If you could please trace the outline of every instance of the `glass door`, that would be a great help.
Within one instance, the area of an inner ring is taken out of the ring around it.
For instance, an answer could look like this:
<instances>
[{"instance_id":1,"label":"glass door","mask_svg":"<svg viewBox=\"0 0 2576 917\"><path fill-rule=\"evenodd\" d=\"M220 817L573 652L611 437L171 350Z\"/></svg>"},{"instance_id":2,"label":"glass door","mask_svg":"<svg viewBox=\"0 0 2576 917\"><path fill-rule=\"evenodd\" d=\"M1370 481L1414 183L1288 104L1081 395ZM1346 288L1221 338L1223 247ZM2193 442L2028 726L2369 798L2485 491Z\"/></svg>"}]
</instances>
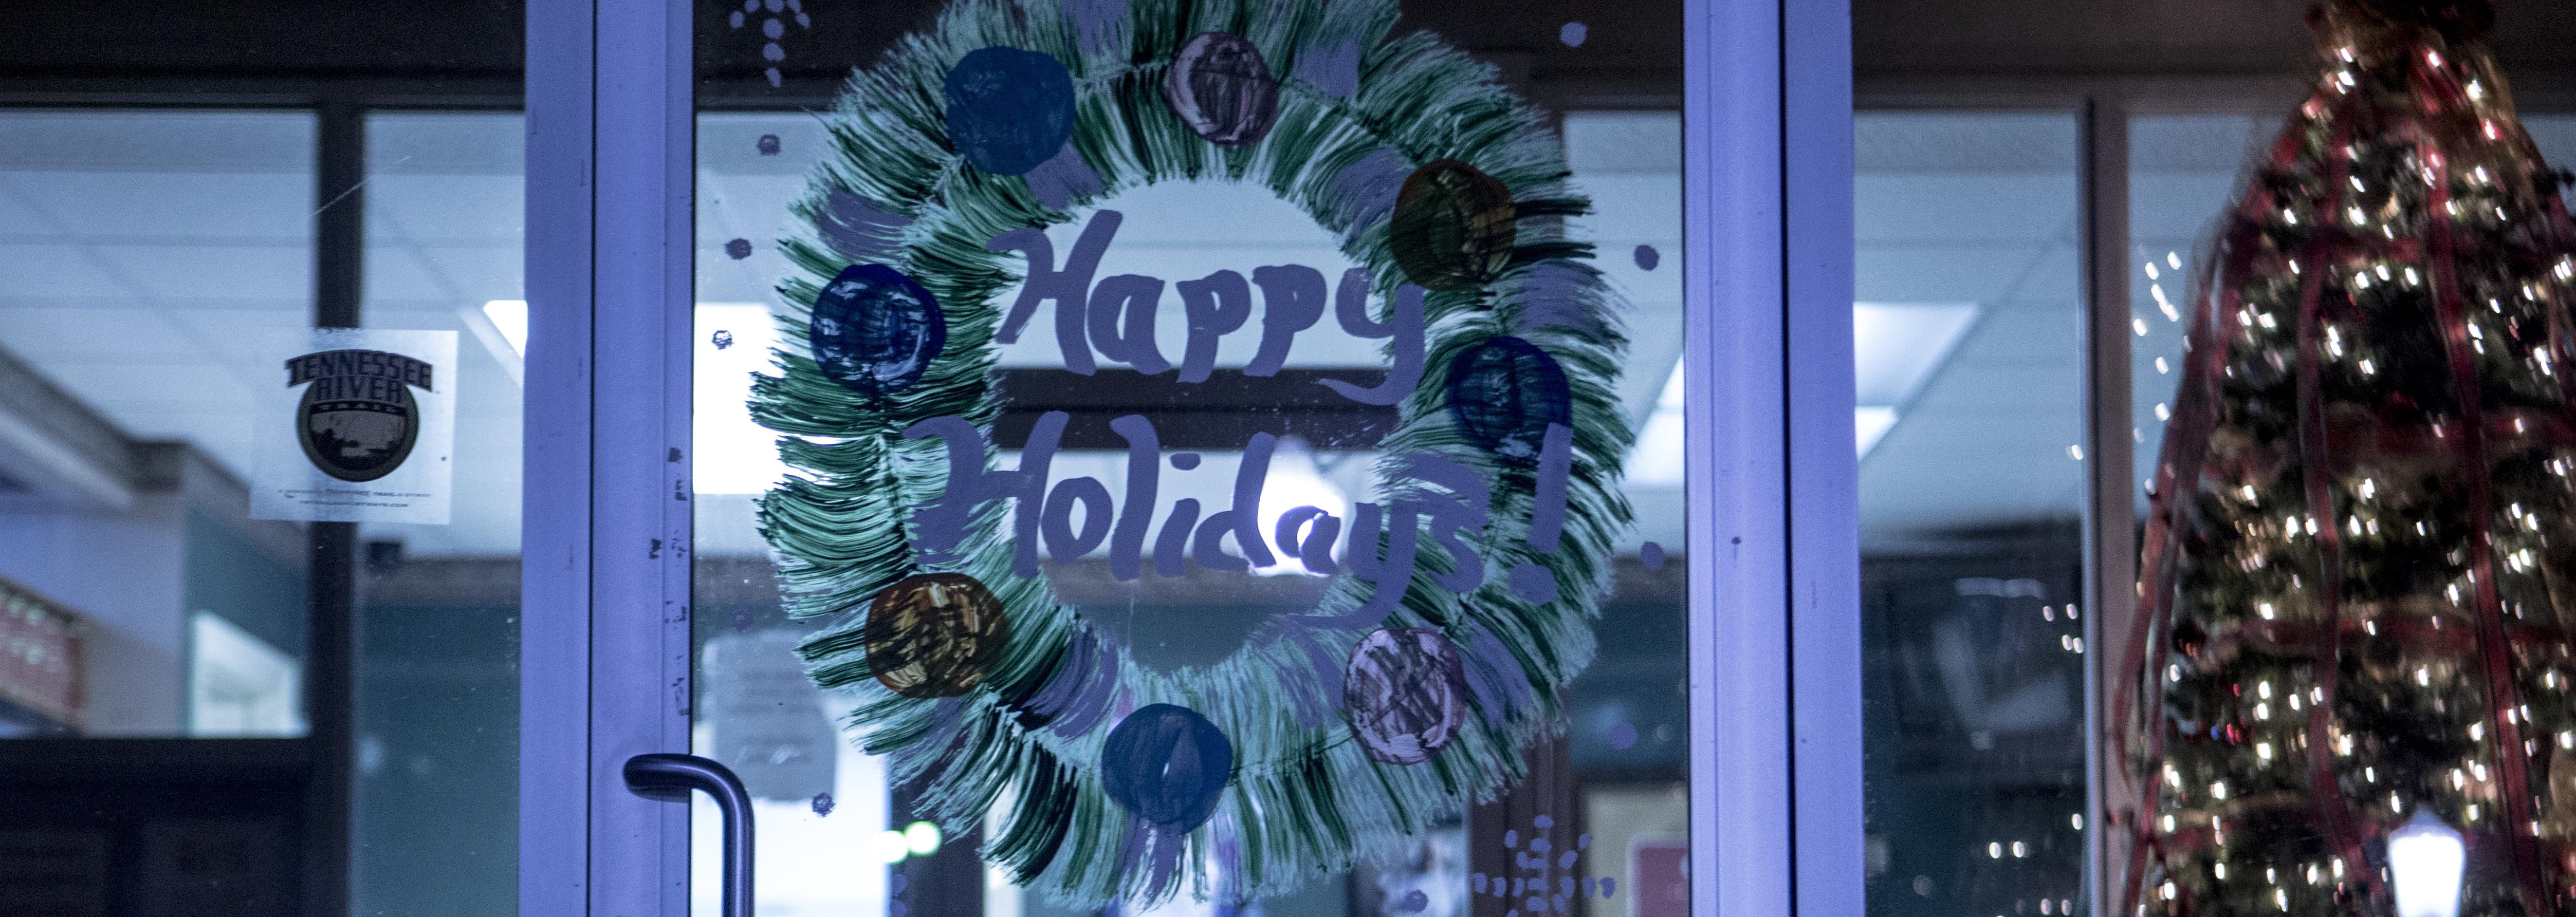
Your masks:
<instances>
[{"instance_id":1,"label":"glass door","mask_svg":"<svg viewBox=\"0 0 2576 917\"><path fill-rule=\"evenodd\" d=\"M1690 821L1680 7L1601 4L1491 18L1433 4L950 2L904 18L757 0L697 9L692 370L691 748L738 774L753 801L758 913L1447 915L1688 913ZM719 912L720 814L702 800L692 829L692 912Z\"/></svg>"},{"instance_id":2,"label":"glass door","mask_svg":"<svg viewBox=\"0 0 2576 917\"><path fill-rule=\"evenodd\" d=\"M528 542L521 741L522 911L729 914L1673 914L1859 906L1858 616L1852 588L1848 71L1842 6L1714 10L1694 4L1602 4L1481 16L1433 4L978 0L860 10L757 0L735 4L533 4L530 33Z\"/></svg>"}]
</instances>

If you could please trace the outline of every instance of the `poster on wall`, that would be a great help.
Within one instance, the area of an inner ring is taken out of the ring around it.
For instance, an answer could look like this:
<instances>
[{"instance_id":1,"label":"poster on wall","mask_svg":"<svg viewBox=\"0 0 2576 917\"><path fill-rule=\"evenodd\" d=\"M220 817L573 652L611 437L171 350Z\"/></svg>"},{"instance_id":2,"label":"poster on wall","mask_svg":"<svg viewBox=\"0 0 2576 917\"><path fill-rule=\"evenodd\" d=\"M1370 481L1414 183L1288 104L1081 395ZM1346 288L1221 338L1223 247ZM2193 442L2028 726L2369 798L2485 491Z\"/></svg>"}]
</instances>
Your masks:
<instances>
[{"instance_id":1,"label":"poster on wall","mask_svg":"<svg viewBox=\"0 0 2576 917\"><path fill-rule=\"evenodd\" d=\"M449 523L454 432L456 332L440 330L316 329L281 336L265 367L256 425L252 517L279 520L444 524Z\"/></svg>"}]
</instances>

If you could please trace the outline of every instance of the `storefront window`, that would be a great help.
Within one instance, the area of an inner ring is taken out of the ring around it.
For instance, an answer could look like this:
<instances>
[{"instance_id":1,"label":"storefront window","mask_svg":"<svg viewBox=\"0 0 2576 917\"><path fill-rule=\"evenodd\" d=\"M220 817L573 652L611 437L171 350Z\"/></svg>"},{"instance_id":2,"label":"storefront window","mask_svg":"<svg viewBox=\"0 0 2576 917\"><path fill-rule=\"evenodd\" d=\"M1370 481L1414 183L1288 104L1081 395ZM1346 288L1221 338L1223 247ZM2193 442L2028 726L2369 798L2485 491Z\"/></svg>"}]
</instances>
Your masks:
<instances>
[{"instance_id":1,"label":"storefront window","mask_svg":"<svg viewBox=\"0 0 2576 917\"><path fill-rule=\"evenodd\" d=\"M429 900L460 913L509 913L516 901L522 404L526 318L521 284L524 119L516 112L384 112L368 117L364 322L370 327L447 330L456 334L457 441L454 504L448 524L366 523L360 530L364 579L356 670L352 897L357 913L405 914Z\"/></svg>"},{"instance_id":2,"label":"storefront window","mask_svg":"<svg viewBox=\"0 0 2576 917\"><path fill-rule=\"evenodd\" d=\"M2084 511L2084 334L2076 118L2062 113L1870 113L1857 118L1855 343L1861 512L1866 748L1868 909L1872 915L2064 913L2084 899Z\"/></svg>"},{"instance_id":3,"label":"storefront window","mask_svg":"<svg viewBox=\"0 0 2576 917\"><path fill-rule=\"evenodd\" d=\"M271 378L260 330L311 324L315 120L309 113L278 111L18 110L0 112L0 274L0 416L9 420L0 455L0 600L19 610L45 659L0 677L0 735L291 737L305 733L306 547L302 526L250 517L255 398Z\"/></svg>"}]
</instances>

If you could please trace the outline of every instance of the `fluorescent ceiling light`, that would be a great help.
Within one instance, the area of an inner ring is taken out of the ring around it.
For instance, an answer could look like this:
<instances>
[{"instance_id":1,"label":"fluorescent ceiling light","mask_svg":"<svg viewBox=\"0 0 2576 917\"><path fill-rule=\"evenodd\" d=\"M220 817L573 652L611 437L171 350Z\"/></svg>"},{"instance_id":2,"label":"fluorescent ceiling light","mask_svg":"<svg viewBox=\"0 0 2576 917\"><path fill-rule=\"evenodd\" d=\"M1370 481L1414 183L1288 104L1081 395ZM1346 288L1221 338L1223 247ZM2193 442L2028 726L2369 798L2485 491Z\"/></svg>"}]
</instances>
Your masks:
<instances>
[{"instance_id":1,"label":"fluorescent ceiling light","mask_svg":"<svg viewBox=\"0 0 2576 917\"><path fill-rule=\"evenodd\" d=\"M1298 507L1309 506L1321 509L1338 519L1349 520L1350 512L1347 498L1342 490L1323 477L1311 451L1302 439L1293 436L1280 439L1267 470L1257 513L1264 536L1272 536L1279 517ZM1264 576L1310 573L1302 562L1282 556L1276 565L1252 568L1254 573ZM1310 522L1301 532L1301 536L1313 530Z\"/></svg>"},{"instance_id":2,"label":"fluorescent ceiling light","mask_svg":"<svg viewBox=\"0 0 2576 917\"><path fill-rule=\"evenodd\" d=\"M527 301L522 300L494 300L484 303L481 312L496 328L512 353L525 357L528 332L529 314Z\"/></svg>"},{"instance_id":3,"label":"fluorescent ceiling light","mask_svg":"<svg viewBox=\"0 0 2576 917\"><path fill-rule=\"evenodd\" d=\"M1857 454L1864 457L1891 431L1901 417L1898 407L1910 401L1957 346L1978 315L1978 307L1972 303L1855 303L1853 309L1855 373L1855 439Z\"/></svg>"},{"instance_id":4,"label":"fluorescent ceiling light","mask_svg":"<svg viewBox=\"0 0 2576 917\"><path fill-rule=\"evenodd\" d=\"M524 384L524 357L528 318L527 305L524 300L491 300L477 308L459 309L459 318L465 327L517 383Z\"/></svg>"},{"instance_id":5,"label":"fluorescent ceiling light","mask_svg":"<svg viewBox=\"0 0 2576 917\"><path fill-rule=\"evenodd\" d=\"M1625 469L1626 481L1635 484L1658 485L1678 485L1684 482L1684 427L1683 412L1685 397L1684 364L1677 360L1657 398L1654 408L1640 429Z\"/></svg>"},{"instance_id":6,"label":"fluorescent ceiling light","mask_svg":"<svg viewBox=\"0 0 2576 917\"><path fill-rule=\"evenodd\" d=\"M1900 416L1897 406L1915 394L1964 336L1979 310L1973 303L1933 303L1927 304L1855 303L1854 312L1855 387L1857 404L1854 410L1856 455L1865 456L1890 432ZM1683 366L1677 361L1640 432L1626 468L1626 479L1635 484L1674 485L1684 483L1684 404L1686 399Z\"/></svg>"},{"instance_id":7,"label":"fluorescent ceiling light","mask_svg":"<svg viewBox=\"0 0 2576 917\"><path fill-rule=\"evenodd\" d=\"M1974 303L1857 303L1853 306L1856 403L1866 405L1904 405L1957 346L1979 312Z\"/></svg>"},{"instance_id":8,"label":"fluorescent ceiling light","mask_svg":"<svg viewBox=\"0 0 2576 917\"><path fill-rule=\"evenodd\" d=\"M1857 454L1865 457L1892 428L1899 418L1895 407L1882 405L1861 405L1854 409Z\"/></svg>"},{"instance_id":9,"label":"fluorescent ceiling light","mask_svg":"<svg viewBox=\"0 0 2576 917\"><path fill-rule=\"evenodd\" d=\"M748 406L750 374L769 372L771 352L779 339L768 307L760 303L700 303L695 310L693 386L694 492L716 494L758 494L782 479L786 470L775 445L777 434L753 423ZM525 300L492 300L465 315L466 323L515 377L522 363L527 336L528 310Z\"/></svg>"}]
</instances>

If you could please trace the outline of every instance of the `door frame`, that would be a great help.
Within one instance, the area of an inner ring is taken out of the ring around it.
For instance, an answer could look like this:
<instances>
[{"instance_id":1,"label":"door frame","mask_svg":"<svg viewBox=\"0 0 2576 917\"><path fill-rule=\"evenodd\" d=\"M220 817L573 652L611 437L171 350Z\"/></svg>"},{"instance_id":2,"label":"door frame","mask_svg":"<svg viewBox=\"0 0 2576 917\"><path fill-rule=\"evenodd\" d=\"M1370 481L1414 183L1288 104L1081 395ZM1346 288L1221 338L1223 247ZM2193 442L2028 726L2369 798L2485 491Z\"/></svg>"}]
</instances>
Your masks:
<instances>
[{"instance_id":1,"label":"door frame","mask_svg":"<svg viewBox=\"0 0 2576 917\"><path fill-rule=\"evenodd\" d=\"M689 750L690 367L693 121L690 75L693 28L688 0L535 0L528 5L526 283L530 312L526 381L520 808L520 913L534 915L686 915L689 807L647 801L626 791L619 770L634 754Z\"/></svg>"},{"instance_id":2,"label":"door frame","mask_svg":"<svg viewBox=\"0 0 2576 917\"><path fill-rule=\"evenodd\" d=\"M1693 914L1859 914L1863 887L1856 460L1853 444L1850 0L1685 1L1684 210L1690 651L1691 873ZM687 915L689 807L644 801L624 790L618 770L635 753L689 750L690 381L693 236L692 22L688 0L531 0L528 8L526 285L531 314L527 355L520 805L521 914Z\"/></svg>"}]
</instances>

